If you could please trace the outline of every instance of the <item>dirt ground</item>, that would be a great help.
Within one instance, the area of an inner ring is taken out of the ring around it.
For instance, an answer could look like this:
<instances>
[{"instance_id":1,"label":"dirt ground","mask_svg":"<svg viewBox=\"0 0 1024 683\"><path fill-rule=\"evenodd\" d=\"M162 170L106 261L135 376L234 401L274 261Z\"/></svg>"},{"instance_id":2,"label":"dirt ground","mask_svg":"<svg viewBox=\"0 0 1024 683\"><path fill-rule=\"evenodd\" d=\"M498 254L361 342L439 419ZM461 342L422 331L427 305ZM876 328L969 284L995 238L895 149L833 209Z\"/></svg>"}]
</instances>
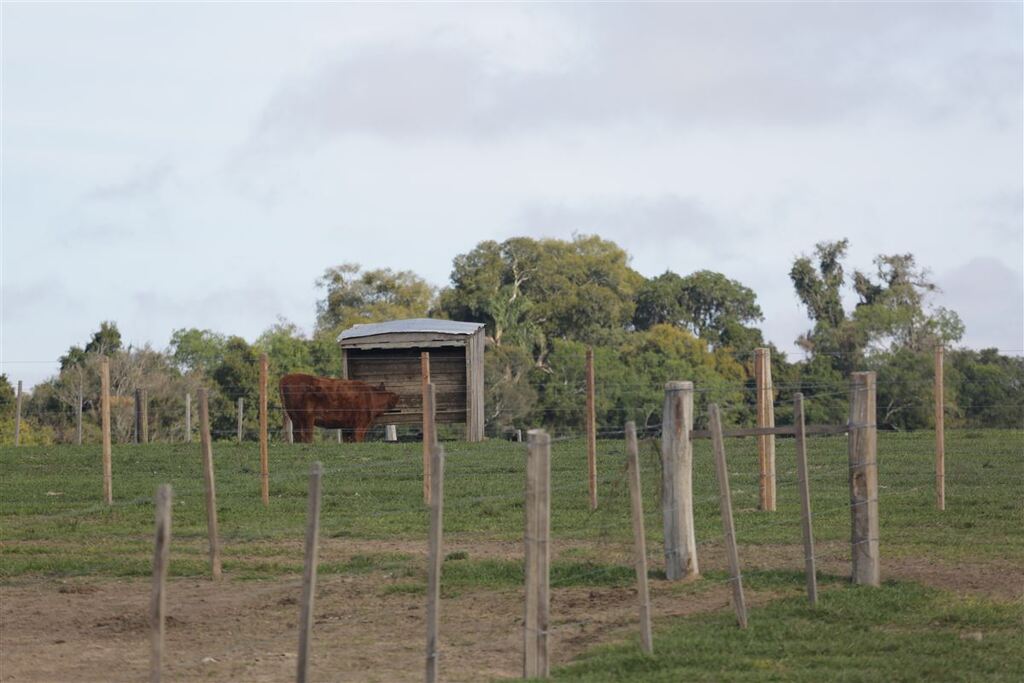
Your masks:
<instances>
[{"instance_id":1,"label":"dirt ground","mask_svg":"<svg viewBox=\"0 0 1024 683\"><path fill-rule=\"evenodd\" d=\"M0 588L0 681L139 681L147 678L149 662L149 580L82 579L64 581L44 580L20 582ZM176 579L169 581L164 673L169 681L283 681L295 677L300 579L291 577L270 581L223 581ZM321 576L316 601L311 678L326 681L402 681L423 679L425 599L422 593L383 592L381 572L367 574ZM442 601L440 672L445 681L476 681L521 675L523 602L521 590L463 590ZM637 601L633 588L552 588L552 665L563 664L598 643L636 639ZM996 563L951 565L914 559L883 560L883 578L906 578L960 593L1018 600L1024 587L1024 568ZM729 604L729 585L722 581L693 592L667 581L651 581L652 613L657 620L722 609ZM343 560L355 554L396 552L425 557L424 544L324 539L320 560ZM445 552L465 550L475 558L521 558L521 543L469 542L446 545ZM747 561L748 569L794 566L800 547L769 547ZM818 570L841 575L848 571L847 547L826 548ZM720 547L712 545L701 549L702 571L721 570L725 561ZM749 601L756 605L775 596L753 592ZM301 558L301 546L284 549ZM552 548L555 557L567 547Z\"/></svg>"}]
</instances>

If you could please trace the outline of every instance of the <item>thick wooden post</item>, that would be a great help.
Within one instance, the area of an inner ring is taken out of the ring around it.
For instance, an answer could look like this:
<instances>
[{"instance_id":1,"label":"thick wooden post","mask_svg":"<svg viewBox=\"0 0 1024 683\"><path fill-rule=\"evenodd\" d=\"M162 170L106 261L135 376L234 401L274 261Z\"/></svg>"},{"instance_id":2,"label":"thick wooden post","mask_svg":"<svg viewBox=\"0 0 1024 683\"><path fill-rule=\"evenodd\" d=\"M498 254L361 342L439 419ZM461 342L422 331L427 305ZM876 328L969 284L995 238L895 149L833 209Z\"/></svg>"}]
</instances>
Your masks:
<instances>
[{"instance_id":1,"label":"thick wooden post","mask_svg":"<svg viewBox=\"0 0 1024 683\"><path fill-rule=\"evenodd\" d=\"M597 510L597 477L596 454L596 403L593 349L588 347L585 359L586 389L586 428L587 450L589 493L590 510Z\"/></svg>"},{"instance_id":2,"label":"thick wooden post","mask_svg":"<svg viewBox=\"0 0 1024 683\"><path fill-rule=\"evenodd\" d=\"M692 500L692 445L689 437L693 422L693 382L668 382L665 387L665 397L662 424L662 498L666 577L672 581L699 574L695 539Z\"/></svg>"},{"instance_id":3,"label":"thick wooden post","mask_svg":"<svg viewBox=\"0 0 1024 683\"><path fill-rule=\"evenodd\" d=\"M19 447L20 443L21 410L22 402L22 382L20 379L17 383L16 404L15 412L14 433L14 445Z\"/></svg>"},{"instance_id":4,"label":"thick wooden post","mask_svg":"<svg viewBox=\"0 0 1024 683\"><path fill-rule=\"evenodd\" d=\"M261 489L262 501L265 506L269 504L269 474L268 451L268 399L267 394L268 372L268 358L266 354L261 354L260 358L259 379L259 403L260 455L261 481Z\"/></svg>"},{"instance_id":5,"label":"thick wooden post","mask_svg":"<svg viewBox=\"0 0 1024 683\"><path fill-rule=\"evenodd\" d=\"M878 498L875 372L857 372L851 374L851 399L848 447L851 520L852 579L854 583L873 586L880 586Z\"/></svg>"},{"instance_id":6,"label":"thick wooden post","mask_svg":"<svg viewBox=\"0 0 1024 683\"><path fill-rule=\"evenodd\" d=\"M166 600L166 579L171 538L172 487L168 484L163 484L158 489L156 496L156 523L150 613L151 638L150 683L159 683L161 675L164 640Z\"/></svg>"},{"instance_id":7,"label":"thick wooden post","mask_svg":"<svg viewBox=\"0 0 1024 683\"><path fill-rule=\"evenodd\" d=\"M755 371L757 410L757 427L775 427L773 386L772 382L770 348L757 348L755 352ZM775 435L762 435L758 437L758 444L760 479L759 483L760 509L766 511L776 511Z\"/></svg>"},{"instance_id":8,"label":"thick wooden post","mask_svg":"<svg viewBox=\"0 0 1024 683\"><path fill-rule=\"evenodd\" d=\"M806 453L806 438L803 393L796 393L794 397L794 418L796 459L799 491L801 503L801 513L803 544L805 560L805 568L808 596L811 606L815 606L817 602L817 587L812 526L808 468Z\"/></svg>"},{"instance_id":9,"label":"thick wooden post","mask_svg":"<svg viewBox=\"0 0 1024 683\"><path fill-rule=\"evenodd\" d=\"M442 447L435 443L432 448L431 475L430 524L428 546L427 625L425 679L427 683L435 683L438 679L440 589L443 558L442 542L443 530L443 504L444 452ZM434 385L430 385L431 393Z\"/></svg>"},{"instance_id":10,"label":"thick wooden post","mask_svg":"<svg viewBox=\"0 0 1024 683\"><path fill-rule=\"evenodd\" d=\"M109 361L105 356L101 362L100 372L101 378L101 417L102 451L103 483L103 493L106 504L112 505L112 475L111 452L111 427L110 404L110 382Z\"/></svg>"},{"instance_id":11,"label":"thick wooden post","mask_svg":"<svg viewBox=\"0 0 1024 683\"><path fill-rule=\"evenodd\" d=\"M212 578L216 580L220 579L222 574L218 532L215 479L208 407L208 397L206 388L200 388L198 393L200 418L200 439L204 481L205 499L209 545L209 556Z\"/></svg>"},{"instance_id":12,"label":"thick wooden post","mask_svg":"<svg viewBox=\"0 0 1024 683\"><path fill-rule=\"evenodd\" d=\"M148 401L147 390L143 388L137 388L135 394L135 442L138 444L144 444L148 443Z\"/></svg>"},{"instance_id":13,"label":"thick wooden post","mask_svg":"<svg viewBox=\"0 0 1024 683\"><path fill-rule=\"evenodd\" d=\"M734 603L739 628L747 628L747 613L742 583L732 510L731 496L719 407L713 403L709 407L709 419L716 464L716 473L719 485L721 516Z\"/></svg>"},{"instance_id":14,"label":"thick wooden post","mask_svg":"<svg viewBox=\"0 0 1024 683\"><path fill-rule=\"evenodd\" d=\"M526 550L526 612L524 622L524 678L545 678L549 675L548 650L549 599L550 585L549 581L550 553L549 540L550 524L550 436L543 430L529 430L528 435L525 544Z\"/></svg>"},{"instance_id":15,"label":"thick wooden post","mask_svg":"<svg viewBox=\"0 0 1024 683\"><path fill-rule=\"evenodd\" d=\"M434 385L431 383L426 384L426 400L424 404L424 419L427 426L424 433L429 435L429 445L433 451L433 446L438 443L436 433L436 394ZM433 473L432 468L433 457L431 455L431 459L426 463L423 476L425 484L427 484L425 504L430 504L433 489L432 482Z\"/></svg>"},{"instance_id":16,"label":"thick wooden post","mask_svg":"<svg viewBox=\"0 0 1024 683\"><path fill-rule=\"evenodd\" d=\"M423 436L423 498L425 504L429 504L431 492L430 485L430 471L432 447L434 440L434 424L433 405L428 394L428 387L431 383L430 374L430 359L429 352L421 352L421 388L423 420L422 432Z\"/></svg>"},{"instance_id":17,"label":"thick wooden post","mask_svg":"<svg viewBox=\"0 0 1024 683\"><path fill-rule=\"evenodd\" d=\"M311 659L311 645L314 620L314 604L317 576L319 527L321 500L322 463L314 462L310 469L308 492L308 499L302 598L300 607L298 656L297 667L297 683L306 683L309 679L309 670Z\"/></svg>"},{"instance_id":18,"label":"thick wooden post","mask_svg":"<svg viewBox=\"0 0 1024 683\"><path fill-rule=\"evenodd\" d=\"M944 350L942 346L937 346L935 350L934 405L936 441L935 449L936 493L936 505L939 510L945 510L945 462L944 439L944 365L943 360Z\"/></svg>"},{"instance_id":19,"label":"thick wooden post","mask_svg":"<svg viewBox=\"0 0 1024 683\"><path fill-rule=\"evenodd\" d=\"M184 426L185 432L184 439L186 443L190 443L192 438L191 409L191 397L190 393L185 393L185 403Z\"/></svg>"},{"instance_id":20,"label":"thick wooden post","mask_svg":"<svg viewBox=\"0 0 1024 683\"><path fill-rule=\"evenodd\" d=\"M236 422L237 442L242 444L243 440L243 427L244 405L244 399L240 396L237 400L237 418Z\"/></svg>"},{"instance_id":21,"label":"thick wooden post","mask_svg":"<svg viewBox=\"0 0 1024 683\"><path fill-rule=\"evenodd\" d=\"M634 422L630 421L625 424L625 433L629 473L628 471L634 541L634 561L637 580L639 607L641 646L644 653L649 654L653 653L653 645L651 629L650 603L647 570L646 545L640 472L636 431Z\"/></svg>"},{"instance_id":22,"label":"thick wooden post","mask_svg":"<svg viewBox=\"0 0 1024 683\"><path fill-rule=\"evenodd\" d=\"M84 399L83 395L84 391L81 378L80 380L76 406L76 445L81 445L83 437L83 403Z\"/></svg>"}]
</instances>

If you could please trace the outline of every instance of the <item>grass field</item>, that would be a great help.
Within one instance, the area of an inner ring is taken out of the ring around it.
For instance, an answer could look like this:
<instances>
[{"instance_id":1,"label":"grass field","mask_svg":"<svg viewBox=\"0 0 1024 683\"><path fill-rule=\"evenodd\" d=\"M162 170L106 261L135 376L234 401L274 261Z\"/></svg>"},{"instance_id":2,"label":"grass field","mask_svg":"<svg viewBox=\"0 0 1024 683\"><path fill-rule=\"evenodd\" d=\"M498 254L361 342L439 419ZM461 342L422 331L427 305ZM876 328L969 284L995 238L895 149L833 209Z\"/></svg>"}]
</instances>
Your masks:
<instances>
[{"instance_id":1,"label":"grass field","mask_svg":"<svg viewBox=\"0 0 1024 683\"><path fill-rule=\"evenodd\" d=\"M727 609L657 621L658 656L642 658L631 638L615 632L626 644L604 646L555 673L556 678L592 680L765 679L835 680L1020 678L1024 667L1019 584L1024 558L1024 434L1007 430L947 433L947 511L938 513L933 504L933 433L879 434L880 529L883 575L900 579L874 591L848 587L842 576L848 569L849 514L845 437L811 438L809 452L815 532L823 568L823 605L813 613L803 605L799 515L792 440L778 440L778 510L771 515L757 511L757 448L752 438L727 442L736 525L746 583L755 600L749 631L737 632ZM408 549L425 543L427 515L421 501L420 444L271 445L271 506L261 505L257 445L215 444L218 502L226 579L243 591L250 580L291 581L300 575L308 465L316 459L325 463L321 533L329 547L354 549L323 556L321 576L379 578L379 595L420 603L425 577L422 554ZM202 577L206 571L205 516L198 444L115 446L113 460L115 506L104 506L98 447L38 447L0 450L0 579L3 590L57 581L129 580L150 574L154 489L166 481L175 487L171 577ZM446 443L445 546L460 548L445 561L443 595L450 600L481 591L521 591L522 571L517 543L522 537L525 445L494 441L481 444ZM629 504L622 441L598 441L599 510L588 511L583 441L555 441L552 454L552 586L556 593L592 587L610 590L631 587ZM694 498L699 553L719 554L721 534L717 494L709 441L695 445ZM657 443L641 442L647 532L653 577L659 578L661 534ZM702 582L661 586L667 595L682 601L725 586L723 569L713 561L702 566ZM965 592L957 583L957 568L970 567L979 590Z\"/></svg>"}]
</instances>

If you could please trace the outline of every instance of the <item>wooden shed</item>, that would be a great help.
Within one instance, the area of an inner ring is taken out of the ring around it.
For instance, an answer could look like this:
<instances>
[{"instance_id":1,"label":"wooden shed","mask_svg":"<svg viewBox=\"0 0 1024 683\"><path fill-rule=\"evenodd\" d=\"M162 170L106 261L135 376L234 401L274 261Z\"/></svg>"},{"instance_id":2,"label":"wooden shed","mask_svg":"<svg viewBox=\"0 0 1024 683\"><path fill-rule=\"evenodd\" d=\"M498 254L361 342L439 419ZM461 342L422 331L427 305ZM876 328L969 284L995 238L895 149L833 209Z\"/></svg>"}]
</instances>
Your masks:
<instances>
[{"instance_id":1,"label":"wooden shed","mask_svg":"<svg viewBox=\"0 0 1024 683\"><path fill-rule=\"evenodd\" d=\"M397 406L379 418L380 423L422 425L423 416L421 366L421 352L429 352L431 381L435 387L437 423L465 423L467 441L482 441L484 434L484 359L485 341L483 324L434 319L406 319L377 323L356 325L342 332L339 338L343 356L343 377L375 384L383 382L386 388L401 396Z\"/></svg>"}]
</instances>

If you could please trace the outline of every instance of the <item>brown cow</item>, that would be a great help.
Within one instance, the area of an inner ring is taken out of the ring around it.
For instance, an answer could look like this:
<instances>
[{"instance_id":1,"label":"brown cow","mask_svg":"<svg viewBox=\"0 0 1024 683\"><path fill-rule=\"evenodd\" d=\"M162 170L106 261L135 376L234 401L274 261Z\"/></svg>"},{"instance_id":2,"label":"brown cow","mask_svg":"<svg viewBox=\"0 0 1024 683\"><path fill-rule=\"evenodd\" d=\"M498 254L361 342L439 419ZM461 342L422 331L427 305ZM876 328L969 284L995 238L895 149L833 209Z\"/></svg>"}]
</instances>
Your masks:
<instances>
[{"instance_id":1,"label":"brown cow","mask_svg":"<svg viewBox=\"0 0 1024 683\"><path fill-rule=\"evenodd\" d=\"M385 390L383 383L374 386L361 381L328 378L296 373L283 376L279 384L282 403L286 414L292 420L295 442L312 443L314 426L336 429L342 429L345 441L363 442L366 433L377 417L397 404L399 399L397 394Z\"/></svg>"}]
</instances>

